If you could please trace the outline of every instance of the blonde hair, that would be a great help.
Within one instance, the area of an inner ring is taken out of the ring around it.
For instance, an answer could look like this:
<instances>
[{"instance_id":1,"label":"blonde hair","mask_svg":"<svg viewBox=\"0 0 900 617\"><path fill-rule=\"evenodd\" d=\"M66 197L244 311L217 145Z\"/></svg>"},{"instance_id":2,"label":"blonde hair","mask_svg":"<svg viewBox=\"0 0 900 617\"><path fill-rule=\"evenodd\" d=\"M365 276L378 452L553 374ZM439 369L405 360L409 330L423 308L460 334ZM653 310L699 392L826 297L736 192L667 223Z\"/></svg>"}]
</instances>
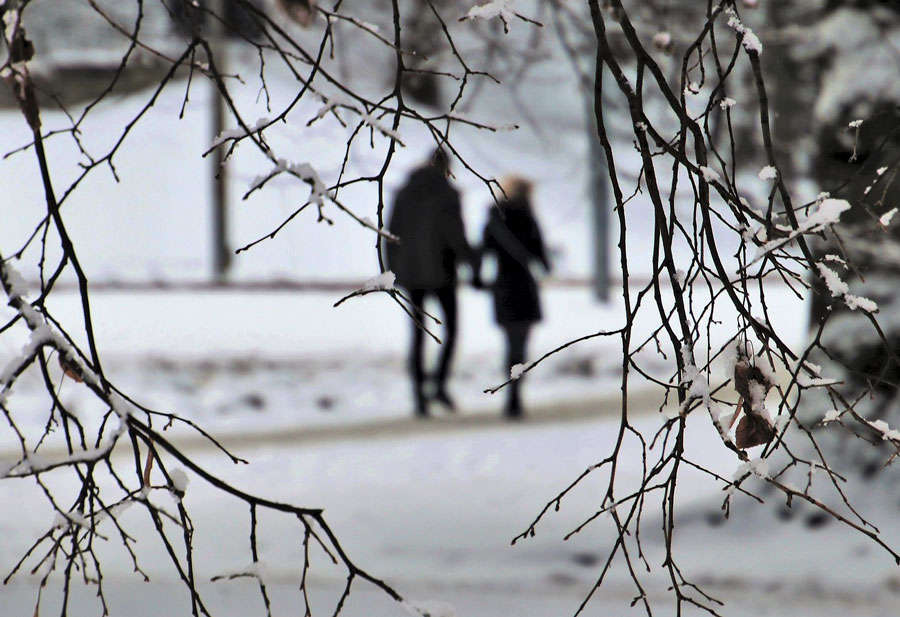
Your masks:
<instances>
[{"instance_id":1,"label":"blonde hair","mask_svg":"<svg viewBox=\"0 0 900 617\"><path fill-rule=\"evenodd\" d=\"M518 175L511 174L503 177L499 182L506 199L510 200L520 198L530 198L533 186L532 182L526 178Z\"/></svg>"}]
</instances>

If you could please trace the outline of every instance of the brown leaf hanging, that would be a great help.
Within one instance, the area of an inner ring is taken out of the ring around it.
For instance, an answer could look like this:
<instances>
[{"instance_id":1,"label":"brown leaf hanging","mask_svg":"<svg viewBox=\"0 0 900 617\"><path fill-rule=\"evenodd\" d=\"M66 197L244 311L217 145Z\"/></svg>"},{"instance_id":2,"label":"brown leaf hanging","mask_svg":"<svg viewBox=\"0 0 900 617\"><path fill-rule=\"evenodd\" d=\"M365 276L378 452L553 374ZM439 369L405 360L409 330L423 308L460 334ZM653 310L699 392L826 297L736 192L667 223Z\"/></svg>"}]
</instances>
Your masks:
<instances>
[{"instance_id":1,"label":"brown leaf hanging","mask_svg":"<svg viewBox=\"0 0 900 617\"><path fill-rule=\"evenodd\" d=\"M771 424L764 418L752 412L747 412L748 406L745 402L744 407L745 412L738 425L735 435L735 444L738 448L743 449L765 444L769 443L775 437L775 431Z\"/></svg>"},{"instance_id":2,"label":"brown leaf hanging","mask_svg":"<svg viewBox=\"0 0 900 617\"><path fill-rule=\"evenodd\" d=\"M768 392L774 385L766 375L745 356L739 355L734 368L733 382L735 389L740 396L738 413L743 412L743 416L738 424L735 435L735 444L738 448L743 449L765 444L770 442L774 437L775 431L765 414L763 403ZM754 408L754 402L758 404L758 408ZM756 385L756 398L753 392ZM761 395L761 400L756 400Z\"/></svg>"}]
</instances>

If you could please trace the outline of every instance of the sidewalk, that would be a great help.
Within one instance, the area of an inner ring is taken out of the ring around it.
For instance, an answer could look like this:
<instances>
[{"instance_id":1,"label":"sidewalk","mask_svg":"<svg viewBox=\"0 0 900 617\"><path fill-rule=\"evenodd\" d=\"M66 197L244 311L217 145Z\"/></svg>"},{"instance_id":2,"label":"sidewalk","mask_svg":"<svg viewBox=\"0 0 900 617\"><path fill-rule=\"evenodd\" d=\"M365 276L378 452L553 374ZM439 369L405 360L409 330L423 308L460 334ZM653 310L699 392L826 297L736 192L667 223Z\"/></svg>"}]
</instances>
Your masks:
<instances>
[{"instance_id":1,"label":"sidewalk","mask_svg":"<svg viewBox=\"0 0 900 617\"><path fill-rule=\"evenodd\" d=\"M425 435L451 435L506 427L512 430L519 426L531 427L603 421L619 418L621 411L621 397L613 395L552 401L529 406L523 419L511 421L505 418L499 409L487 408L450 411L436 405L427 419L414 417L411 410L368 419L357 418L341 422L335 421L278 426L266 426L255 428L245 425L236 429L210 429L212 437L225 448L231 450L264 446L283 447L317 444L393 439L411 439ZM647 387L633 392L629 398L629 414L642 417L658 413L662 396L662 391ZM193 451L216 448L215 444L197 433L178 435L171 440L175 445Z\"/></svg>"}]
</instances>

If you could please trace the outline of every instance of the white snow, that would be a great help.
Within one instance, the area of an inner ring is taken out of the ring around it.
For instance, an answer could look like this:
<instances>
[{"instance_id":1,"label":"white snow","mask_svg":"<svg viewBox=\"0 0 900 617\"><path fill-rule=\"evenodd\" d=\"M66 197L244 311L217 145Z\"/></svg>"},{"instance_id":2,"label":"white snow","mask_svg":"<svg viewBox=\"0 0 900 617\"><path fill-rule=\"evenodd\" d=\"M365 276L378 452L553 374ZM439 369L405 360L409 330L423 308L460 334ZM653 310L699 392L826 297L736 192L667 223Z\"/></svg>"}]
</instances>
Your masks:
<instances>
[{"instance_id":1,"label":"white snow","mask_svg":"<svg viewBox=\"0 0 900 617\"><path fill-rule=\"evenodd\" d=\"M412 601L404 601L402 604L403 608L411 615L418 617L457 617L457 613L454 607L446 602L438 600L414 600Z\"/></svg>"},{"instance_id":2,"label":"white snow","mask_svg":"<svg viewBox=\"0 0 900 617\"><path fill-rule=\"evenodd\" d=\"M249 131L241 127L225 130L213 139L210 148L215 148L231 140L237 140L253 134L271 124L272 120L264 117L257 120L253 125L248 127Z\"/></svg>"},{"instance_id":3,"label":"white snow","mask_svg":"<svg viewBox=\"0 0 900 617\"><path fill-rule=\"evenodd\" d=\"M492 0L484 4L473 6L466 14L468 18L473 19L477 18L484 19L491 19L499 17L507 21L514 16L512 6L515 0Z\"/></svg>"},{"instance_id":4,"label":"white snow","mask_svg":"<svg viewBox=\"0 0 900 617\"><path fill-rule=\"evenodd\" d=\"M514 380L518 380L522 375L530 366L527 364L514 364L510 369L510 379Z\"/></svg>"},{"instance_id":5,"label":"white snow","mask_svg":"<svg viewBox=\"0 0 900 617\"><path fill-rule=\"evenodd\" d=\"M758 177L763 180L772 180L777 178L777 169L770 165L766 165L768 166L763 167L759 173Z\"/></svg>"},{"instance_id":6,"label":"white snow","mask_svg":"<svg viewBox=\"0 0 900 617\"><path fill-rule=\"evenodd\" d=\"M824 387L839 384L840 380L818 377L811 377L805 373L802 372L797 375L797 381L798 385L805 388Z\"/></svg>"},{"instance_id":7,"label":"white snow","mask_svg":"<svg viewBox=\"0 0 900 617\"><path fill-rule=\"evenodd\" d=\"M724 10L729 16L727 25L735 30L741 37L741 43L747 51L757 54L761 54L763 47L761 41L755 33L740 20L733 8L729 7Z\"/></svg>"},{"instance_id":8,"label":"white snow","mask_svg":"<svg viewBox=\"0 0 900 617\"><path fill-rule=\"evenodd\" d=\"M277 175L283 173L289 173L310 185L310 201L320 205L324 204L326 196L326 188L319 175L310 163L306 162L302 163L295 163L282 159L277 159L273 167L268 173L259 175L250 183L250 191L256 190Z\"/></svg>"},{"instance_id":9,"label":"white snow","mask_svg":"<svg viewBox=\"0 0 900 617\"><path fill-rule=\"evenodd\" d=\"M188 485L189 477L183 469L179 468L175 468L168 471L172 483L173 489L179 493L184 494Z\"/></svg>"},{"instance_id":10,"label":"white snow","mask_svg":"<svg viewBox=\"0 0 900 617\"><path fill-rule=\"evenodd\" d=\"M849 287L841 278L839 274L830 268L820 263L817 266L819 272L831 294L835 297L839 297L848 293L849 291Z\"/></svg>"},{"instance_id":11,"label":"white snow","mask_svg":"<svg viewBox=\"0 0 900 617\"><path fill-rule=\"evenodd\" d=\"M751 474L764 479L769 477L769 464L767 459L762 458L758 458L739 464L733 475L733 480L737 482L742 480Z\"/></svg>"},{"instance_id":12,"label":"white snow","mask_svg":"<svg viewBox=\"0 0 900 617\"><path fill-rule=\"evenodd\" d=\"M819 273L833 297L843 297L844 302L849 309L854 310L859 309L868 313L874 313L878 311L878 305L871 299L855 295L849 293L850 289L848 284L842 280L838 273L823 264L819 263L817 266Z\"/></svg>"},{"instance_id":13,"label":"white snow","mask_svg":"<svg viewBox=\"0 0 900 617\"><path fill-rule=\"evenodd\" d=\"M703 177L704 181L709 182L713 182L718 181L721 177L718 172L711 168L707 166L700 166L699 168Z\"/></svg>"},{"instance_id":14,"label":"white snow","mask_svg":"<svg viewBox=\"0 0 900 617\"><path fill-rule=\"evenodd\" d=\"M844 299L846 305L852 310L856 310L858 309L868 313L875 313L879 311L877 303L868 298L857 296L850 294L845 294Z\"/></svg>"},{"instance_id":15,"label":"white snow","mask_svg":"<svg viewBox=\"0 0 900 617\"><path fill-rule=\"evenodd\" d=\"M394 289L395 280L396 278L394 273L389 270L366 280L363 284L362 291L383 290L389 290Z\"/></svg>"},{"instance_id":16,"label":"white snow","mask_svg":"<svg viewBox=\"0 0 900 617\"><path fill-rule=\"evenodd\" d=\"M826 226L839 222L841 214L851 208L850 202L842 199L826 198L819 203L817 209L807 218L800 225L800 229L806 232L813 232L822 230Z\"/></svg>"},{"instance_id":17,"label":"white snow","mask_svg":"<svg viewBox=\"0 0 900 617\"><path fill-rule=\"evenodd\" d=\"M798 217L797 229L785 228L788 233L786 238L780 238L767 242L762 246L758 248L752 261L747 265L752 265L773 251L783 247L802 234L817 232L840 221L841 214L850 209L851 205L845 200L825 197L823 193L821 201L817 202L815 208L811 214L804 218ZM820 269L825 266L817 264Z\"/></svg>"},{"instance_id":18,"label":"white snow","mask_svg":"<svg viewBox=\"0 0 900 617\"><path fill-rule=\"evenodd\" d=\"M873 420L868 423L871 427L882 434L882 438L886 440L900 441L900 431L893 429L891 429L887 422L880 420Z\"/></svg>"},{"instance_id":19,"label":"white snow","mask_svg":"<svg viewBox=\"0 0 900 617\"><path fill-rule=\"evenodd\" d=\"M826 412L823 418L823 422L827 423L832 422L839 420L841 416L841 412L836 409L831 409Z\"/></svg>"},{"instance_id":20,"label":"white snow","mask_svg":"<svg viewBox=\"0 0 900 617\"><path fill-rule=\"evenodd\" d=\"M259 580L265 583L268 576L268 564L264 561L255 561L230 571L221 572L215 575L212 579L232 579L244 577L251 577Z\"/></svg>"}]
</instances>

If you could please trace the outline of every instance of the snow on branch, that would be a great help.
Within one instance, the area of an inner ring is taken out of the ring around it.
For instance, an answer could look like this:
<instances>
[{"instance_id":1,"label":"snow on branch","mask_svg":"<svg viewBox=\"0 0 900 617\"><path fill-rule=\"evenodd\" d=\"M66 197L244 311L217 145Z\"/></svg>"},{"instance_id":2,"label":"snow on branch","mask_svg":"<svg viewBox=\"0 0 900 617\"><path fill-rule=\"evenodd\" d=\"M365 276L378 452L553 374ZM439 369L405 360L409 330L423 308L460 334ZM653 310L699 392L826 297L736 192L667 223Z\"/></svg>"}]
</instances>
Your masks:
<instances>
[{"instance_id":1,"label":"snow on branch","mask_svg":"<svg viewBox=\"0 0 900 617\"><path fill-rule=\"evenodd\" d=\"M768 460L764 458L759 458L751 460L744 461L738 465L733 475L732 483L726 488L726 501L730 500L740 484L751 476L755 476L763 480L767 480L771 479Z\"/></svg>"},{"instance_id":2,"label":"snow on branch","mask_svg":"<svg viewBox=\"0 0 900 617\"><path fill-rule=\"evenodd\" d=\"M252 578L263 581L268 577L268 567L266 562L262 561L254 561L246 566L235 570L226 572L213 576L210 580L214 582L222 580L232 580L240 578Z\"/></svg>"},{"instance_id":3,"label":"snow on branch","mask_svg":"<svg viewBox=\"0 0 900 617\"><path fill-rule=\"evenodd\" d=\"M106 459L111 453L119 438L125 431L126 425L122 421L105 442L96 448L89 447L83 450L78 450L72 453L58 456L46 456L35 454L28 454L21 460L9 467L4 474L0 474L0 477L18 478L30 476L45 472L62 467L67 467L77 464L90 464Z\"/></svg>"},{"instance_id":4,"label":"snow on branch","mask_svg":"<svg viewBox=\"0 0 900 617\"><path fill-rule=\"evenodd\" d=\"M733 477L736 482L750 475L754 475L762 479L766 479L770 477L769 470L769 465L767 459L759 458L753 460L742 462L735 471Z\"/></svg>"},{"instance_id":5,"label":"snow on branch","mask_svg":"<svg viewBox=\"0 0 900 617\"><path fill-rule=\"evenodd\" d=\"M766 243L759 248L754 257L745 268L757 263L770 253L788 244L803 234L822 232L826 228L839 222L842 214L851 208L850 202L842 199L823 198L812 213L804 219L800 219L796 229L782 226L778 227L787 234L785 236Z\"/></svg>"},{"instance_id":6,"label":"snow on branch","mask_svg":"<svg viewBox=\"0 0 900 617\"><path fill-rule=\"evenodd\" d=\"M451 605L445 602L437 600L406 600L400 604L408 614L417 617L457 617L456 609Z\"/></svg>"},{"instance_id":7,"label":"snow on branch","mask_svg":"<svg viewBox=\"0 0 900 617\"><path fill-rule=\"evenodd\" d=\"M257 122L247 130L243 127L239 127L222 131L213 141L210 146L210 149L214 149L231 140L239 140L256 133L261 130L272 124L272 120L264 117L257 120Z\"/></svg>"},{"instance_id":8,"label":"snow on branch","mask_svg":"<svg viewBox=\"0 0 900 617\"><path fill-rule=\"evenodd\" d=\"M686 414L689 404L699 399L707 410L714 425L720 434L723 441L730 442L729 432L722 420L726 415L721 408L712 398L709 384L699 368L695 365L691 348L687 345L683 345L681 351L683 366L683 374L680 385L688 387L687 395L681 409L682 414Z\"/></svg>"},{"instance_id":9,"label":"snow on branch","mask_svg":"<svg viewBox=\"0 0 900 617\"><path fill-rule=\"evenodd\" d=\"M873 420L875 421L868 422L869 426L881 434L883 439L887 441L900 441L900 430L891 429L887 422L883 420Z\"/></svg>"},{"instance_id":10,"label":"snow on branch","mask_svg":"<svg viewBox=\"0 0 900 617\"><path fill-rule=\"evenodd\" d=\"M362 123L380 133L384 136L398 143L400 146L405 147L405 144L400 134L396 131L386 126L374 115L366 110L354 100L348 97L337 95L333 95L328 97L322 96L323 104L316 113L314 117L306 124L308 126L323 118L330 113L334 112L339 108L346 109L355 113L361 118Z\"/></svg>"},{"instance_id":11,"label":"snow on branch","mask_svg":"<svg viewBox=\"0 0 900 617\"><path fill-rule=\"evenodd\" d=\"M485 4L472 7L466 15L465 19L487 19L500 18L505 20L514 17L515 15L511 8L515 0L492 0Z\"/></svg>"},{"instance_id":12,"label":"snow on branch","mask_svg":"<svg viewBox=\"0 0 900 617\"><path fill-rule=\"evenodd\" d=\"M849 287L840 277L837 272L821 263L817 265L819 273L827 287L834 297L839 297L849 292Z\"/></svg>"},{"instance_id":13,"label":"snow on branch","mask_svg":"<svg viewBox=\"0 0 900 617\"><path fill-rule=\"evenodd\" d=\"M757 35L753 33L751 29L743 24L736 12L731 6L724 10L729 16L727 25L736 31L741 38L741 42L744 48L749 52L756 53L757 55L762 53L763 47L761 42Z\"/></svg>"},{"instance_id":14,"label":"snow on branch","mask_svg":"<svg viewBox=\"0 0 900 617\"><path fill-rule=\"evenodd\" d=\"M536 26L542 26L542 24L514 10L513 7L516 3L516 0L492 0L484 4L472 7L463 17L458 20L461 22L473 19L499 19L502 23L504 28L504 32L508 32L508 23L514 17Z\"/></svg>"},{"instance_id":15,"label":"snow on branch","mask_svg":"<svg viewBox=\"0 0 900 617\"><path fill-rule=\"evenodd\" d=\"M274 160L275 165L268 173L257 176L251 183L251 187L245 195L244 200L253 192L259 189L270 180L281 173L289 173L310 185L310 201L320 207L324 205L327 192L325 185L316 171L309 163L293 163L282 158Z\"/></svg>"},{"instance_id":16,"label":"snow on branch","mask_svg":"<svg viewBox=\"0 0 900 617\"><path fill-rule=\"evenodd\" d=\"M490 131L490 132L499 133L511 132L519 130L519 125L513 123L503 124L488 124L474 119L461 112L457 111L448 115L447 118L450 121L468 125L473 127Z\"/></svg>"},{"instance_id":17,"label":"snow on branch","mask_svg":"<svg viewBox=\"0 0 900 617\"><path fill-rule=\"evenodd\" d=\"M763 180L772 180L776 179L778 174L777 170L774 166L768 165L763 167L758 174L758 177Z\"/></svg>"},{"instance_id":18,"label":"snow on branch","mask_svg":"<svg viewBox=\"0 0 900 617\"><path fill-rule=\"evenodd\" d=\"M709 167L705 166L700 166L699 168L705 182L710 183L718 181L721 177L719 173L713 169Z\"/></svg>"},{"instance_id":19,"label":"snow on branch","mask_svg":"<svg viewBox=\"0 0 900 617\"><path fill-rule=\"evenodd\" d=\"M390 290L394 289L396 276L392 271L388 270L368 279L363 284L361 290L363 291L386 290Z\"/></svg>"},{"instance_id":20,"label":"snow on branch","mask_svg":"<svg viewBox=\"0 0 900 617\"><path fill-rule=\"evenodd\" d=\"M396 276L391 270L387 270L379 274L366 280L360 288L345 296L336 302L333 306L338 307L347 300L355 297L369 294L375 292L382 291L393 292L396 290L395 285Z\"/></svg>"},{"instance_id":21,"label":"snow on branch","mask_svg":"<svg viewBox=\"0 0 900 617\"><path fill-rule=\"evenodd\" d=\"M18 355L10 359L0 371L0 402L7 395L12 383L22 371L34 361L40 349L45 346L49 346L57 350L60 355L60 361L66 371L96 387L100 384L99 377L81 361L75 347L27 300L28 288L26 282L10 261L0 261L0 281L9 299L9 305L16 309L30 331L29 339Z\"/></svg>"},{"instance_id":22,"label":"snow on branch","mask_svg":"<svg viewBox=\"0 0 900 617\"><path fill-rule=\"evenodd\" d=\"M517 380L530 368L531 364L523 364L514 364L510 369L510 380Z\"/></svg>"},{"instance_id":23,"label":"snow on branch","mask_svg":"<svg viewBox=\"0 0 900 617\"><path fill-rule=\"evenodd\" d=\"M878 309L877 303L867 298L853 295L849 293L849 286L840 277L838 273L823 264L816 264L819 273L833 297L838 298L843 297L846 306L852 310L859 309L868 313L876 313Z\"/></svg>"}]
</instances>

